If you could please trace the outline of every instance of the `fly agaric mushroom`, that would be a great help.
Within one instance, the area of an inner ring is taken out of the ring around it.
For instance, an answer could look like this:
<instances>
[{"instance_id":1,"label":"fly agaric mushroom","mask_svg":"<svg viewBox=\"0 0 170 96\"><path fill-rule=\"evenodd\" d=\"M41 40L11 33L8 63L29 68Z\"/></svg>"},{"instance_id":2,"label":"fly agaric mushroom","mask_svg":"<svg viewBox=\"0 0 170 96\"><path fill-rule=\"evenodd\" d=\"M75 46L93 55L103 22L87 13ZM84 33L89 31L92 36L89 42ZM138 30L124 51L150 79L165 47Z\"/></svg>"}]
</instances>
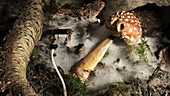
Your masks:
<instances>
[{"instance_id":1,"label":"fly agaric mushroom","mask_svg":"<svg viewBox=\"0 0 170 96\"><path fill-rule=\"evenodd\" d=\"M114 32L112 37L117 35L114 34L118 34L119 39L120 38L119 36L124 39L127 44L132 45L138 44L139 40L140 41L142 33L141 26L139 21L133 14L128 12L122 11L123 12L119 12L114 15L112 15L109 19L106 24L106 27L110 29ZM103 57L109 47L112 43L113 42L113 38L107 37L97 46L82 59L77 65L75 69L74 75L80 78L80 80L84 82L88 77L90 73L96 66Z\"/></svg>"},{"instance_id":2,"label":"fly agaric mushroom","mask_svg":"<svg viewBox=\"0 0 170 96\"><path fill-rule=\"evenodd\" d=\"M121 36L128 45L134 45L139 43L141 39L142 33L141 25L140 24L139 20L135 17L133 13L122 11L120 12L118 12L110 17L106 24L106 27L112 30L116 30L117 31L114 31L118 33L113 33L113 35L115 34L119 34L119 36Z\"/></svg>"}]
</instances>

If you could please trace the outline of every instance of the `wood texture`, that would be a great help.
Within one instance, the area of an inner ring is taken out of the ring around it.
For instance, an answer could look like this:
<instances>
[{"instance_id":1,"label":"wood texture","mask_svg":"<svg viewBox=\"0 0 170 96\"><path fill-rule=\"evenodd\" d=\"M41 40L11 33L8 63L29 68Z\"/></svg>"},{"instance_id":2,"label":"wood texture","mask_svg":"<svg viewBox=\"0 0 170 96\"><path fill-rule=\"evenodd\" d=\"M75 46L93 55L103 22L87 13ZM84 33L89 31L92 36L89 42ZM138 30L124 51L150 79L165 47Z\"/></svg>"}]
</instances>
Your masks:
<instances>
[{"instance_id":1,"label":"wood texture","mask_svg":"<svg viewBox=\"0 0 170 96\"><path fill-rule=\"evenodd\" d=\"M42 1L40 0L29 0L25 2L24 3L22 7L21 5L21 13L19 16L19 17L14 24L12 29L11 29L3 47L6 51L4 55L4 60L6 71L4 76L5 82L8 86L6 87L11 88L12 88L12 95L16 96L20 95L21 96L35 96L37 95L32 88L26 78L26 71L28 62L32 52L37 42L40 38L42 33L43 24L43 20Z\"/></svg>"}]
</instances>

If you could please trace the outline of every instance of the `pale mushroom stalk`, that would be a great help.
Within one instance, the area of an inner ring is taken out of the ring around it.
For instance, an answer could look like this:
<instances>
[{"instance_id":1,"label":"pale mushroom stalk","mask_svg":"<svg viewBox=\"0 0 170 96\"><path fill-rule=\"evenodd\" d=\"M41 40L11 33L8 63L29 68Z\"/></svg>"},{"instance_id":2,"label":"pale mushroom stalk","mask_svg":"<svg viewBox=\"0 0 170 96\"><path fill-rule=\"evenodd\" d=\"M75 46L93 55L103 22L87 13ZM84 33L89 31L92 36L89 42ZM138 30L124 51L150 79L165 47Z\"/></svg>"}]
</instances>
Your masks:
<instances>
[{"instance_id":1,"label":"pale mushroom stalk","mask_svg":"<svg viewBox=\"0 0 170 96\"><path fill-rule=\"evenodd\" d=\"M123 39L128 45L134 45L139 43L141 39L142 33L142 31L140 23L138 19L133 14L129 12L122 11L120 12L116 12L118 13L114 14L107 20L106 25L107 28L112 30L115 37ZM93 70L103 57L110 45L112 44L113 40L114 39L109 38L105 38L103 41L83 58L76 67L74 74L75 76L79 77L81 81L85 81L88 77L91 71Z\"/></svg>"},{"instance_id":2,"label":"pale mushroom stalk","mask_svg":"<svg viewBox=\"0 0 170 96\"><path fill-rule=\"evenodd\" d=\"M76 67L76 72L75 70L74 75L80 78L80 80L84 82L88 77L90 73L90 72L94 70L96 66L103 57L111 44L112 44L113 40L111 37L111 36L106 38L102 41L100 41L102 42L91 51L80 61Z\"/></svg>"}]
</instances>

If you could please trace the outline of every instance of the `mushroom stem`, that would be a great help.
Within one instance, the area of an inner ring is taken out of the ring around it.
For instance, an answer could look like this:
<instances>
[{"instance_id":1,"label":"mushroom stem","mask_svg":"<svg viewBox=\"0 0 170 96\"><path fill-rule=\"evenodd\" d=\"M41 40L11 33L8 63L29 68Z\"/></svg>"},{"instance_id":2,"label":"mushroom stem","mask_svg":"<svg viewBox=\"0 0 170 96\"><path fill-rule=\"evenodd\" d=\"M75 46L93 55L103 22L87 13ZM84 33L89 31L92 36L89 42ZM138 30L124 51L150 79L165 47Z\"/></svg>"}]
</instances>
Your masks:
<instances>
[{"instance_id":1,"label":"mushroom stem","mask_svg":"<svg viewBox=\"0 0 170 96\"><path fill-rule=\"evenodd\" d=\"M80 78L80 79L83 83L88 77L91 71L93 71L96 66L103 57L106 52L111 44L112 44L113 40L114 39L110 37L112 36L106 38L99 44L97 45L99 46L97 46L82 59L77 65L75 71L73 75L74 75Z\"/></svg>"}]
</instances>

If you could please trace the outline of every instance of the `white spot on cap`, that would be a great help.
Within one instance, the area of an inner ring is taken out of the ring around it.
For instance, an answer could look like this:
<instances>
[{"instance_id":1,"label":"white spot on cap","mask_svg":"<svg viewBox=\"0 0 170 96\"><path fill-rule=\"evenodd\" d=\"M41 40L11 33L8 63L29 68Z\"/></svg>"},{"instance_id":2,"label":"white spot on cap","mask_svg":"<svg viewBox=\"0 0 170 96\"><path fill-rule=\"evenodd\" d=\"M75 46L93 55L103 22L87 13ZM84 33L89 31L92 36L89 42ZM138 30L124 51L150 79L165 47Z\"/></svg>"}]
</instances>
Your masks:
<instances>
[{"instance_id":1,"label":"white spot on cap","mask_svg":"<svg viewBox=\"0 0 170 96\"><path fill-rule=\"evenodd\" d=\"M130 19L131 16L128 16L126 17Z\"/></svg>"},{"instance_id":2,"label":"white spot on cap","mask_svg":"<svg viewBox=\"0 0 170 96\"><path fill-rule=\"evenodd\" d=\"M121 14L122 15L126 12L124 11L122 11Z\"/></svg>"},{"instance_id":3,"label":"white spot on cap","mask_svg":"<svg viewBox=\"0 0 170 96\"><path fill-rule=\"evenodd\" d=\"M130 24L128 23L125 25L130 26Z\"/></svg>"},{"instance_id":4,"label":"white spot on cap","mask_svg":"<svg viewBox=\"0 0 170 96\"><path fill-rule=\"evenodd\" d=\"M131 12L129 15L133 16L133 14Z\"/></svg>"},{"instance_id":5,"label":"white spot on cap","mask_svg":"<svg viewBox=\"0 0 170 96\"><path fill-rule=\"evenodd\" d=\"M133 31L133 29L129 29L129 32L132 33Z\"/></svg>"},{"instance_id":6,"label":"white spot on cap","mask_svg":"<svg viewBox=\"0 0 170 96\"><path fill-rule=\"evenodd\" d=\"M142 29L140 27L140 32L142 32Z\"/></svg>"},{"instance_id":7,"label":"white spot on cap","mask_svg":"<svg viewBox=\"0 0 170 96\"><path fill-rule=\"evenodd\" d=\"M125 21L128 22L130 20L126 18Z\"/></svg>"},{"instance_id":8,"label":"white spot on cap","mask_svg":"<svg viewBox=\"0 0 170 96\"><path fill-rule=\"evenodd\" d=\"M134 23L134 20L131 20L131 23Z\"/></svg>"},{"instance_id":9,"label":"white spot on cap","mask_svg":"<svg viewBox=\"0 0 170 96\"><path fill-rule=\"evenodd\" d=\"M130 37L128 36L123 36L123 38L130 39Z\"/></svg>"},{"instance_id":10,"label":"white spot on cap","mask_svg":"<svg viewBox=\"0 0 170 96\"><path fill-rule=\"evenodd\" d=\"M131 37L130 40L133 41L136 39L133 37Z\"/></svg>"},{"instance_id":11,"label":"white spot on cap","mask_svg":"<svg viewBox=\"0 0 170 96\"><path fill-rule=\"evenodd\" d=\"M135 32L137 29L135 26L134 28Z\"/></svg>"},{"instance_id":12,"label":"white spot on cap","mask_svg":"<svg viewBox=\"0 0 170 96\"><path fill-rule=\"evenodd\" d=\"M130 13L128 12L125 14L130 15Z\"/></svg>"},{"instance_id":13,"label":"white spot on cap","mask_svg":"<svg viewBox=\"0 0 170 96\"><path fill-rule=\"evenodd\" d=\"M121 18L125 18L125 16L121 16Z\"/></svg>"}]
</instances>

